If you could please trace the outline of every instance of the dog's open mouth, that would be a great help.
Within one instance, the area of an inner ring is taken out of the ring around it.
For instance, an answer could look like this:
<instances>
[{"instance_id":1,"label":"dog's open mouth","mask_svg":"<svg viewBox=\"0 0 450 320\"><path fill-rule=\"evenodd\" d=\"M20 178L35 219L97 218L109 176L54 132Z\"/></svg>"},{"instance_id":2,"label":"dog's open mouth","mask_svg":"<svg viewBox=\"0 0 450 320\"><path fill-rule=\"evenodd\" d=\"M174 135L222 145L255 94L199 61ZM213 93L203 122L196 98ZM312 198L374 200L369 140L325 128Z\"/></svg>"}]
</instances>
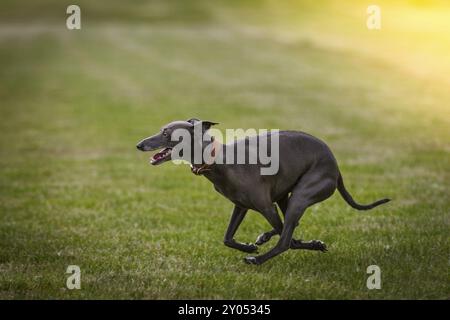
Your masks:
<instances>
[{"instance_id":1,"label":"dog's open mouth","mask_svg":"<svg viewBox=\"0 0 450 320\"><path fill-rule=\"evenodd\" d=\"M150 158L150 162L152 165L156 165L161 163L167 160L170 160L171 158L171 154L172 148L165 148L163 149L154 155Z\"/></svg>"}]
</instances>

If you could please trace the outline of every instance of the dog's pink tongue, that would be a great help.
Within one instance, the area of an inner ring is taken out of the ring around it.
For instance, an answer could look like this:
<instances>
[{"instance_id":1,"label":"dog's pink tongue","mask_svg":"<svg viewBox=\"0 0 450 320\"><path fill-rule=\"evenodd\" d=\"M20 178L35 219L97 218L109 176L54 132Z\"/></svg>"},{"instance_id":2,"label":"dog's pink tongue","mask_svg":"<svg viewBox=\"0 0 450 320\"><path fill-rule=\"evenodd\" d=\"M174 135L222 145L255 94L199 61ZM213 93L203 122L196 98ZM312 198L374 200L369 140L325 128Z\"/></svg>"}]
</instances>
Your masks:
<instances>
[{"instance_id":1,"label":"dog's pink tongue","mask_svg":"<svg viewBox=\"0 0 450 320\"><path fill-rule=\"evenodd\" d=\"M154 157L150 158L154 160L160 160L158 159L162 158L163 154L164 154L164 150L163 150L159 152L152 156Z\"/></svg>"}]
</instances>

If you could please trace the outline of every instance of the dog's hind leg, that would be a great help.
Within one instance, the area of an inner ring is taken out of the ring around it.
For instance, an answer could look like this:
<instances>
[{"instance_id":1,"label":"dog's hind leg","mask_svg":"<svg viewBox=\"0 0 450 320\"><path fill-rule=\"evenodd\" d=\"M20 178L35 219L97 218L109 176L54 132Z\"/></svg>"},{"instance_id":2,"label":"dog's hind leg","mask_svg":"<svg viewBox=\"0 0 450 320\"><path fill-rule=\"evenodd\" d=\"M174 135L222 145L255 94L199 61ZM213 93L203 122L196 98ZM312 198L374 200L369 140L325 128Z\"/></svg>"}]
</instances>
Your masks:
<instances>
[{"instance_id":1,"label":"dog's hind leg","mask_svg":"<svg viewBox=\"0 0 450 320\"><path fill-rule=\"evenodd\" d=\"M292 239L291 241L290 248L293 249L297 249L316 250L326 252L327 250L326 244L319 240L313 240L307 241Z\"/></svg>"},{"instance_id":2,"label":"dog's hind leg","mask_svg":"<svg viewBox=\"0 0 450 320\"><path fill-rule=\"evenodd\" d=\"M224 239L224 244L229 247L242 251L250 253L256 252L258 248L256 245L252 244L241 243L234 240L234 236L237 230L244 218L248 210L237 206L235 206L233 210L231 218Z\"/></svg>"},{"instance_id":3,"label":"dog's hind leg","mask_svg":"<svg viewBox=\"0 0 450 320\"><path fill-rule=\"evenodd\" d=\"M327 251L326 244L319 240L316 240L306 241L293 239L292 238L290 248L293 249L319 250L324 252ZM278 201L277 203L281 210L284 217L286 214L289 197L287 196ZM266 232L268 233L272 233L277 234L274 229L273 231ZM296 227L300 224L297 222ZM257 241L256 244L258 244L259 245Z\"/></svg>"},{"instance_id":4,"label":"dog's hind leg","mask_svg":"<svg viewBox=\"0 0 450 320\"><path fill-rule=\"evenodd\" d=\"M306 241L293 239L291 241L290 248L293 249L301 249L314 250L327 251L326 244L319 240L316 240ZM284 217L286 214L289 196L285 196L281 201L277 202L277 203L282 211ZM297 222L296 227L300 224ZM274 230L270 231L268 232L274 232Z\"/></svg>"},{"instance_id":5,"label":"dog's hind leg","mask_svg":"<svg viewBox=\"0 0 450 320\"><path fill-rule=\"evenodd\" d=\"M278 243L268 252L262 255L254 257L246 257L245 262L252 264L260 264L287 250L291 247L292 235L297 224L307 208L313 204L324 200L331 196L334 192L336 188L336 178L321 175L316 172L309 172L311 173L305 174L294 189L289 200L282 232Z\"/></svg>"}]
</instances>

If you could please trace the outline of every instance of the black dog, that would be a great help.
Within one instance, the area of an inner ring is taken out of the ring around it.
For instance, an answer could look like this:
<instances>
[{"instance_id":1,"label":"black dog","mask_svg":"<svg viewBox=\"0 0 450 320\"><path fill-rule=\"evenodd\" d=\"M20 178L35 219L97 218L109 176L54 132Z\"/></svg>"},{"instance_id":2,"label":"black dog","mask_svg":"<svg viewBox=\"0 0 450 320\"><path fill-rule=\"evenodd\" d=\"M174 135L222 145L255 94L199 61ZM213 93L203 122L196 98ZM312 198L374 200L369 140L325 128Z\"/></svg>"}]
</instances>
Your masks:
<instances>
[{"instance_id":1,"label":"black dog","mask_svg":"<svg viewBox=\"0 0 450 320\"><path fill-rule=\"evenodd\" d=\"M343 180L336 161L331 151L324 142L306 133L293 131L279 131L278 135L279 147L279 168L277 173L273 175L261 175L260 170L263 164L243 164L195 163L191 157L192 171L196 174L203 175L214 184L215 189L235 204L234 208L224 241L225 245L246 252L252 253L257 251L257 246L267 242L273 235L280 234L280 239L273 249L262 255L245 257L245 262L253 264L260 264L289 249L304 249L326 251L325 243L317 240L307 241L296 240L292 238L293 232L306 209L313 204L323 201L331 196L337 188L344 199L349 205L358 210L367 210L389 201L389 199L379 200L369 205L361 205L356 203L344 186ZM136 147L142 151L150 151L164 148L151 158L151 164L156 165L172 159L171 152L178 142L170 139L175 129L185 129L190 133L193 145L200 145L202 150L211 143L202 140L194 135L194 128L199 125L203 134L215 123L193 119L186 121L178 121L172 122L163 127L160 133L143 140ZM274 229L259 236L254 244L246 244L235 241L233 237L249 209L260 212ZM214 142L214 152L220 151L225 155L231 145L225 145ZM248 150L249 142L257 136L236 141L232 146L242 143ZM284 224L280 219L275 202L279 206L284 216Z\"/></svg>"}]
</instances>

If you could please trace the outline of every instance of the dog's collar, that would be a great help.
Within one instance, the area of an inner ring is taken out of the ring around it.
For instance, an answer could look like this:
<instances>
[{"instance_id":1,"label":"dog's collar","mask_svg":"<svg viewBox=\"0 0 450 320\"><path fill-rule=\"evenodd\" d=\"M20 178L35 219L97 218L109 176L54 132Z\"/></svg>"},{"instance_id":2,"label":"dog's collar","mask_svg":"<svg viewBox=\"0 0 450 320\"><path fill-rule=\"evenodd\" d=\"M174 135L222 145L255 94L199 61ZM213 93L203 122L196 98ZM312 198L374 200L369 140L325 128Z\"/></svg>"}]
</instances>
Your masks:
<instances>
[{"instance_id":1,"label":"dog's collar","mask_svg":"<svg viewBox=\"0 0 450 320\"><path fill-rule=\"evenodd\" d=\"M211 167L216 163L214 163L216 156L216 146L217 148L216 140L215 140L211 143L213 143L213 147L211 152L212 160L213 160L211 164L204 163L204 164L199 165L191 164L191 172L195 174L196 175L202 175L206 172L211 170Z\"/></svg>"},{"instance_id":2,"label":"dog's collar","mask_svg":"<svg viewBox=\"0 0 450 320\"><path fill-rule=\"evenodd\" d=\"M195 174L196 175L203 175L203 173L204 173L211 170L211 166L214 164L203 164L198 166L196 165L192 165L191 163L191 172Z\"/></svg>"}]
</instances>

